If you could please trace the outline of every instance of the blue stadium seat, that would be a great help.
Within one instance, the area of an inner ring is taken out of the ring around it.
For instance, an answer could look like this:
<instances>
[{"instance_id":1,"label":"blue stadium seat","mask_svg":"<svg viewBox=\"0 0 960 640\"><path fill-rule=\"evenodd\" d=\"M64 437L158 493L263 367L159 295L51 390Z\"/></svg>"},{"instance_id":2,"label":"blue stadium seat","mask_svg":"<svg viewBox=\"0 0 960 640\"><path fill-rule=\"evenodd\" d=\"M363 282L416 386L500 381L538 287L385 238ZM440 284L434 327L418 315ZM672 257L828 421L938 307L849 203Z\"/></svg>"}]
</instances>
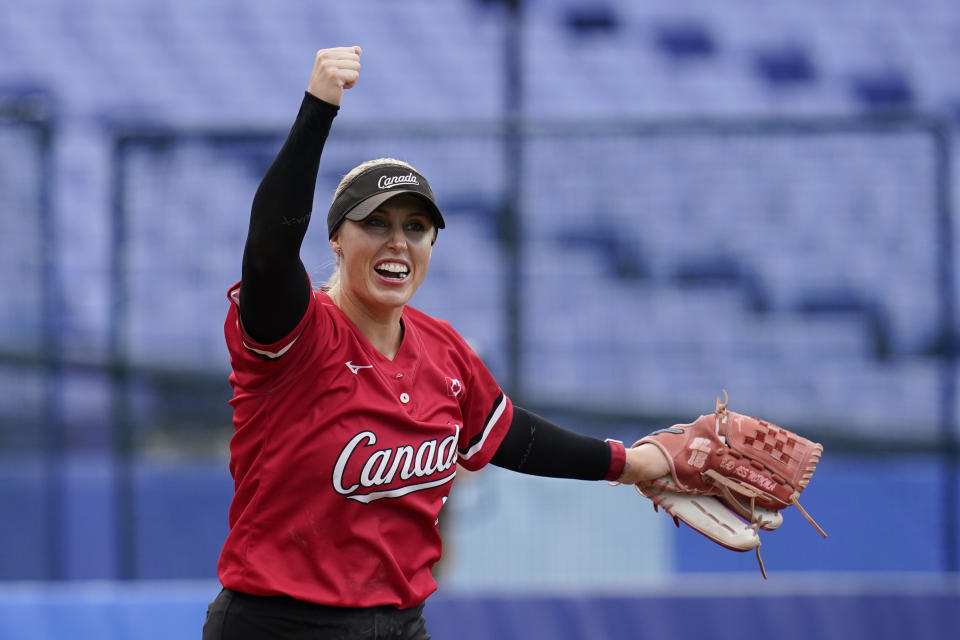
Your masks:
<instances>
[{"instance_id":1,"label":"blue stadium seat","mask_svg":"<svg viewBox=\"0 0 960 640\"><path fill-rule=\"evenodd\" d=\"M703 390L714 384L716 363L747 352L744 365L723 372L757 397L789 399L783 390L798 384L842 412L841 392L814 386L787 370L826 358L851 377L849 406L874 405L884 386L899 379L907 398L926 401L923 385L900 375L931 381L925 356L942 324L929 186L933 172L925 139L813 140L720 143L717 137L632 138L613 136L531 140L523 151L528 180L521 189L524 274L508 274L496 240L505 169L501 141L478 135L454 144L399 133L377 141L354 138L366 123L496 117L503 110L502 41L506 12L483 2L288 3L281 10L253 0L180 3L40 0L23 5L0 4L0 84L30 82L56 95L62 123L55 200L63 230L66 341L73 352L104 352L109 324L110 158L108 123L133 120L203 126L289 126L316 48L346 40L366 47L362 88L348 94L322 167L314 209L324 212L333 186L346 169L373 156L394 155L410 160L429 177L453 222L435 251L434 274L415 302L447 318L502 362L506 355L502 302L506 278L516 275L525 285L523 324L532 336L525 361L546 358L554 375L530 386L561 395L579 386L631 398L637 383L680 404L682 382ZM689 116L847 115L890 108L933 112L960 104L960 87L952 78L960 56L953 42L960 18L949 0L862 4L733 1L561 3L529 0L524 10L524 114L585 120L610 117L670 119ZM226 288L235 279L251 195L273 150L222 152L196 147L176 156L137 157L130 164L129 343L134 358L202 368L224 366L220 325ZM322 233L304 247L304 257L318 283L330 264ZM207 251L196 251L194 219L199 213L221 241ZM2 307L34 305L37 301L8 286L0 290ZM888 360L877 361L869 322L886 336ZM0 311L4 324L26 336L30 321ZM20 164L3 163L9 182L23 182ZM779 375L751 380L750 369L775 367ZM155 267L172 256L178 267L162 274ZM641 320L657 331L655 340L636 329Z\"/></svg>"}]
</instances>

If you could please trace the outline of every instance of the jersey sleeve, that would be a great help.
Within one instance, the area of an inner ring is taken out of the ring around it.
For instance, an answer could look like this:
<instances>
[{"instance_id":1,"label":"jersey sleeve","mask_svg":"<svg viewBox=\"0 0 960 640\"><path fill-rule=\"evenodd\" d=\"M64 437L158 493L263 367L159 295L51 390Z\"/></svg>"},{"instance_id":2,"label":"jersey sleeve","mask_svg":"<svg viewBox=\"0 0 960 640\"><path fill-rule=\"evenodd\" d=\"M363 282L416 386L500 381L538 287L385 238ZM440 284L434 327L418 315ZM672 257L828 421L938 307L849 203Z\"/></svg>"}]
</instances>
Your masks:
<instances>
[{"instance_id":1,"label":"jersey sleeve","mask_svg":"<svg viewBox=\"0 0 960 640\"><path fill-rule=\"evenodd\" d=\"M307 310L295 328L281 339L270 344L262 344L254 340L244 331L239 311L239 282L227 292L230 305L224 327L225 336L232 368L231 381L250 390L264 386L271 386L279 381L287 372L296 370L298 364L311 355L310 351L318 341L310 334L321 330L322 314L317 313L317 292L312 290Z\"/></svg>"},{"instance_id":2,"label":"jersey sleeve","mask_svg":"<svg viewBox=\"0 0 960 640\"><path fill-rule=\"evenodd\" d=\"M470 347L463 343L463 352L469 372L465 376L467 382L460 397L461 410L465 423L460 433L458 447L459 463L468 470L475 471L486 465L493 456L509 429L513 416L513 404L481 360Z\"/></svg>"}]
</instances>

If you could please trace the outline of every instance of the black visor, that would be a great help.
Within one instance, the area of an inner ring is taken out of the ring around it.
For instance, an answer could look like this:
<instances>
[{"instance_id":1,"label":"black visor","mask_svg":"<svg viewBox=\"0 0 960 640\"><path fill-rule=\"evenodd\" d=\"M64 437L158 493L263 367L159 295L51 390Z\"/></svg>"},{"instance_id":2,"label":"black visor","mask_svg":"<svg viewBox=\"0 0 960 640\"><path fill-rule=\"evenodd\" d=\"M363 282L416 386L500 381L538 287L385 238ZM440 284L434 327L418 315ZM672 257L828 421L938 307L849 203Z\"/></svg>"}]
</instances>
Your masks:
<instances>
[{"instance_id":1,"label":"black visor","mask_svg":"<svg viewBox=\"0 0 960 640\"><path fill-rule=\"evenodd\" d=\"M445 224L441 213L435 202L434 196L428 182L422 175L406 166L394 164L377 164L365 170L353 178L334 200L328 213L328 238L332 236L345 218L356 221L363 220L385 201L399 194L408 193L419 197L426 205L433 217L437 228L444 228Z\"/></svg>"}]
</instances>

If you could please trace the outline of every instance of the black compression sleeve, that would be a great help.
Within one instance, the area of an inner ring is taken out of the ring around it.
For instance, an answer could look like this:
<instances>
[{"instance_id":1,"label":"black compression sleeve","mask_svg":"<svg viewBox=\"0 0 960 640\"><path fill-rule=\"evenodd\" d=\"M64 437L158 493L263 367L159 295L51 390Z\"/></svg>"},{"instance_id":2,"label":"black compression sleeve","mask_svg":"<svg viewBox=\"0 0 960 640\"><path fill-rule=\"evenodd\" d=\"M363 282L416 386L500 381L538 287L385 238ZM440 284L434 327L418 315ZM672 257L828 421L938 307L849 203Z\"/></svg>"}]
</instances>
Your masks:
<instances>
[{"instance_id":1,"label":"black compression sleeve","mask_svg":"<svg viewBox=\"0 0 960 640\"><path fill-rule=\"evenodd\" d=\"M299 112L286 140L262 180L254 197L242 266L242 281L240 295L240 313L244 328L249 336L262 344L270 344L287 335L299 322L307 308L310 294L309 278L299 256L300 248L310 220L321 154L338 108L306 92Z\"/></svg>"},{"instance_id":2,"label":"black compression sleeve","mask_svg":"<svg viewBox=\"0 0 960 640\"><path fill-rule=\"evenodd\" d=\"M490 462L496 466L531 475L588 480L600 480L605 478L610 468L611 458L610 445L605 441L568 431L533 413L514 406L513 419L507 434Z\"/></svg>"}]
</instances>

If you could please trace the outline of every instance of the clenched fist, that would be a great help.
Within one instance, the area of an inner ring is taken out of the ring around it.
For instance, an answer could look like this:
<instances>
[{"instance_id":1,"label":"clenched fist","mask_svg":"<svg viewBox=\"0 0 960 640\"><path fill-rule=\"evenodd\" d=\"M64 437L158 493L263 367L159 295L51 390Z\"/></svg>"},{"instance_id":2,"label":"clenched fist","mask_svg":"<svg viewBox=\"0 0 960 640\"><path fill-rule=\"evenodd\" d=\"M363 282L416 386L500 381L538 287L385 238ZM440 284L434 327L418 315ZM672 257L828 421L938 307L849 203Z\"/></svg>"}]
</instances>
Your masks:
<instances>
[{"instance_id":1,"label":"clenched fist","mask_svg":"<svg viewBox=\"0 0 960 640\"><path fill-rule=\"evenodd\" d=\"M317 52L307 91L313 95L331 104L339 105L341 101L344 90L353 87L357 80L361 66L359 60L362 51L359 46L322 49Z\"/></svg>"}]
</instances>

